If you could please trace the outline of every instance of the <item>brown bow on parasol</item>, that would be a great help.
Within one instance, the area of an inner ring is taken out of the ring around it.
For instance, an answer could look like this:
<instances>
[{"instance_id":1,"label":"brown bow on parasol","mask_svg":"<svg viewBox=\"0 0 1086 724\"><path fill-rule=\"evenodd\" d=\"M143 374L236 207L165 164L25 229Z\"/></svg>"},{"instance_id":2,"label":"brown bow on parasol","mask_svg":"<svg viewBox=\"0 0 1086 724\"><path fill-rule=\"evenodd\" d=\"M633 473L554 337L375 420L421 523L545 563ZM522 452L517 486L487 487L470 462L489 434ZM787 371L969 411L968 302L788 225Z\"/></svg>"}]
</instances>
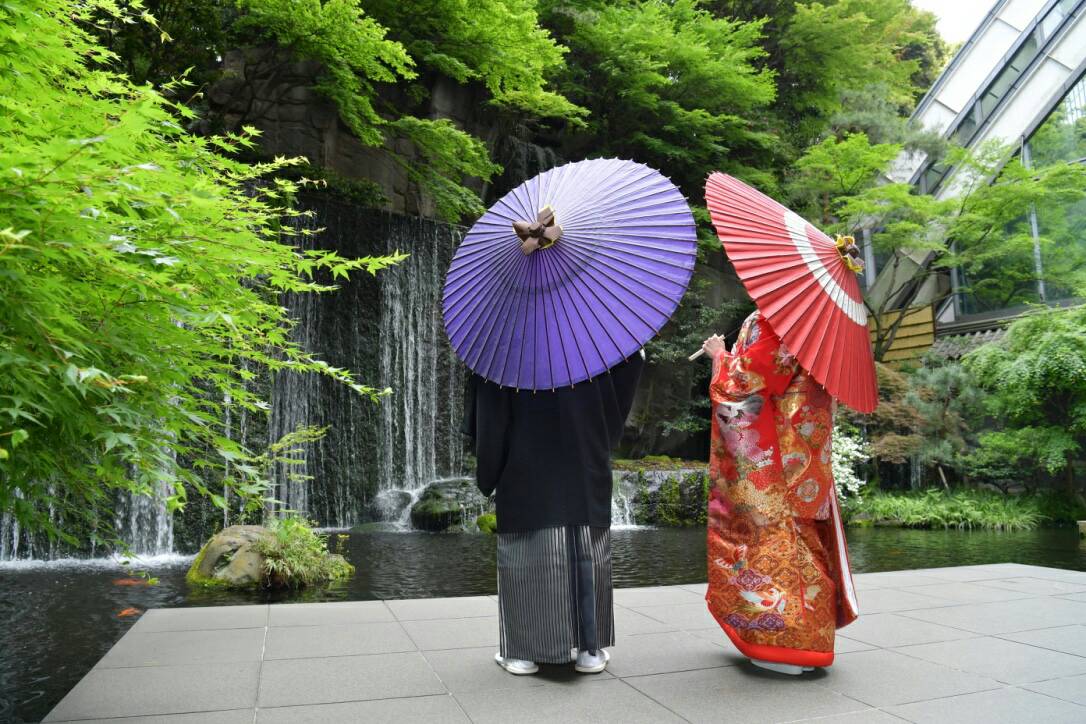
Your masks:
<instances>
[{"instance_id":1,"label":"brown bow on parasol","mask_svg":"<svg viewBox=\"0 0 1086 724\"><path fill-rule=\"evenodd\" d=\"M556 224L554 210L548 205L538 210L536 222L516 221L512 224L514 231L521 241L521 250L525 255L529 255L538 249L543 249L552 245L561 238L563 231L561 226Z\"/></svg>"}]
</instances>

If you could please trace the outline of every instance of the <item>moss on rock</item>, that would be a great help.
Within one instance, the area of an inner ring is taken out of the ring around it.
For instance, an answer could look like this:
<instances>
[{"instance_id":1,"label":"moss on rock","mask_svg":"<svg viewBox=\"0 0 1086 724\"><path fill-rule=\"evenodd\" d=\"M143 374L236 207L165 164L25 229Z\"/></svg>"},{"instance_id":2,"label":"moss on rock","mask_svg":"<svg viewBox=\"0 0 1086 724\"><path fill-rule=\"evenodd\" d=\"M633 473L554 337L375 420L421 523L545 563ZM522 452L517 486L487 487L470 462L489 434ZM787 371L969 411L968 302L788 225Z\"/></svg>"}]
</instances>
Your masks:
<instances>
[{"instance_id":1,"label":"moss on rock","mask_svg":"<svg viewBox=\"0 0 1086 724\"><path fill-rule=\"evenodd\" d=\"M613 470L630 472L641 471L695 470L707 468L707 463L703 461L696 461L674 458L664 455L652 455L637 459L616 459L612 461Z\"/></svg>"},{"instance_id":2,"label":"moss on rock","mask_svg":"<svg viewBox=\"0 0 1086 724\"><path fill-rule=\"evenodd\" d=\"M257 545L271 534L262 526L238 525L228 527L216 534L204 545L187 572L186 579L192 585L207 587L249 588L258 586L262 583L264 575L264 558Z\"/></svg>"},{"instance_id":3,"label":"moss on rock","mask_svg":"<svg viewBox=\"0 0 1086 724\"><path fill-rule=\"evenodd\" d=\"M435 532L462 530L469 527L475 516L487 510L489 502L478 490L471 478L438 481L430 484L419 497L410 512L411 525L417 529Z\"/></svg>"}]
</instances>

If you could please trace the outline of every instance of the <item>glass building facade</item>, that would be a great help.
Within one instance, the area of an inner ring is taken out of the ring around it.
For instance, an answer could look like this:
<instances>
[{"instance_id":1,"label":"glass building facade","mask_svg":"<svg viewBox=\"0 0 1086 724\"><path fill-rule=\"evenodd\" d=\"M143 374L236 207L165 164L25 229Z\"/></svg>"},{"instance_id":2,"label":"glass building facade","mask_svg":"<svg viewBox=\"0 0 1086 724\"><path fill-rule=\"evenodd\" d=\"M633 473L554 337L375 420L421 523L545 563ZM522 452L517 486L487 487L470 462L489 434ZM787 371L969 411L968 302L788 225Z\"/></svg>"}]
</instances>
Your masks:
<instances>
[{"instance_id":1,"label":"glass building facade","mask_svg":"<svg viewBox=\"0 0 1086 724\"><path fill-rule=\"evenodd\" d=\"M1003 101L1017 86L1028 69L1042 57L1046 42L1060 32L1065 24L1073 20L1074 11L1082 4L1082 0L1052 0L1008 52L1004 60L980 88L970 103L958 116L947 138L958 146L969 147L985 122L992 116ZM934 193L950 173L951 169L946 163L928 163L920 172L914 183L922 193Z\"/></svg>"},{"instance_id":2,"label":"glass building facade","mask_svg":"<svg viewBox=\"0 0 1086 724\"><path fill-rule=\"evenodd\" d=\"M1040 303L1052 304L1067 300L1072 295L1066 281L1078 274L1086 274L1086 201L1071 201L1056 197L1039 200L1028 213L1008 225L1005 231L1012 253L986 260L982 257L959 274L956 304L959 314L976 314ZM1086 76L1081 76L1049 114L1021 144L1020 159L1027 169L1040 169L1059 164L1086 163Z\"/></svg>"}]
</instances>

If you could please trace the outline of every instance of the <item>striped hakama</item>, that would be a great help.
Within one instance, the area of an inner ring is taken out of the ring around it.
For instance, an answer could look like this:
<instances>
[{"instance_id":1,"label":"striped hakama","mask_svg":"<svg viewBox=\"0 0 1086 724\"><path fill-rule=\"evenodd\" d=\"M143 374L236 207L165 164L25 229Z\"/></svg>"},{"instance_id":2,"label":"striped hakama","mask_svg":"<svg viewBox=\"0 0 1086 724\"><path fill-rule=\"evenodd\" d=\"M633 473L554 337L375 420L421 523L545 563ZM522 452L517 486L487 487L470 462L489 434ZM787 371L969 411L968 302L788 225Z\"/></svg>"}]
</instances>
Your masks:
<instances>
[{"instance_id":1,"label":"striped hakama","mask_svg":"<svg viewBox=\"0 0 1086 724\"><path fill-rule=\"evenodd\" d=\"M500 652L503 657L553 664L569 663L572 649L591 651L614 645L610 533L608 527L562 526L498 535L498 572Z\"/></svg>"}]
</instances>

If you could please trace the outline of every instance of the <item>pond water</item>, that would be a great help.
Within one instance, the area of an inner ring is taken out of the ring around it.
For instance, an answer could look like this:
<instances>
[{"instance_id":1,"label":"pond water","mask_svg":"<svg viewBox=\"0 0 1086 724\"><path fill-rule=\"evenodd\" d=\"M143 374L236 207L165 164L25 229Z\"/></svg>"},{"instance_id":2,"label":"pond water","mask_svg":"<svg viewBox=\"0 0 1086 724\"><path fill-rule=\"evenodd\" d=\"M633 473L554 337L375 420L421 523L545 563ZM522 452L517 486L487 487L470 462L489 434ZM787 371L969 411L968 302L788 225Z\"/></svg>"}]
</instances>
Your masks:
<instances>
[{"instance_id":1,"label":"pond water","mask_svg":"<svg viewBox=\"0 0 1086 724\"><path fill-rule=\"evenodd\" d=\"M359 570L351 582L337 590L296 595L191 591L183 579L191 557L175 556L148 560L141 564L160 580L156 586L133 585L122 566L110 561L0 564L0 721L39 721L139 617L125 609L241 604L271 601L358 600L491 594L495 592L495 538L479 534L367 533L350 535L346 553ZM906 530L889 528L851 529L850 555L856 572L1008 562L1086 570L1086 548L1074 530L1063 529L1018 533ZM704 531L699 529L614 529L612 538L615 587L704 582Z\"/></svg>"}]
</instances>

